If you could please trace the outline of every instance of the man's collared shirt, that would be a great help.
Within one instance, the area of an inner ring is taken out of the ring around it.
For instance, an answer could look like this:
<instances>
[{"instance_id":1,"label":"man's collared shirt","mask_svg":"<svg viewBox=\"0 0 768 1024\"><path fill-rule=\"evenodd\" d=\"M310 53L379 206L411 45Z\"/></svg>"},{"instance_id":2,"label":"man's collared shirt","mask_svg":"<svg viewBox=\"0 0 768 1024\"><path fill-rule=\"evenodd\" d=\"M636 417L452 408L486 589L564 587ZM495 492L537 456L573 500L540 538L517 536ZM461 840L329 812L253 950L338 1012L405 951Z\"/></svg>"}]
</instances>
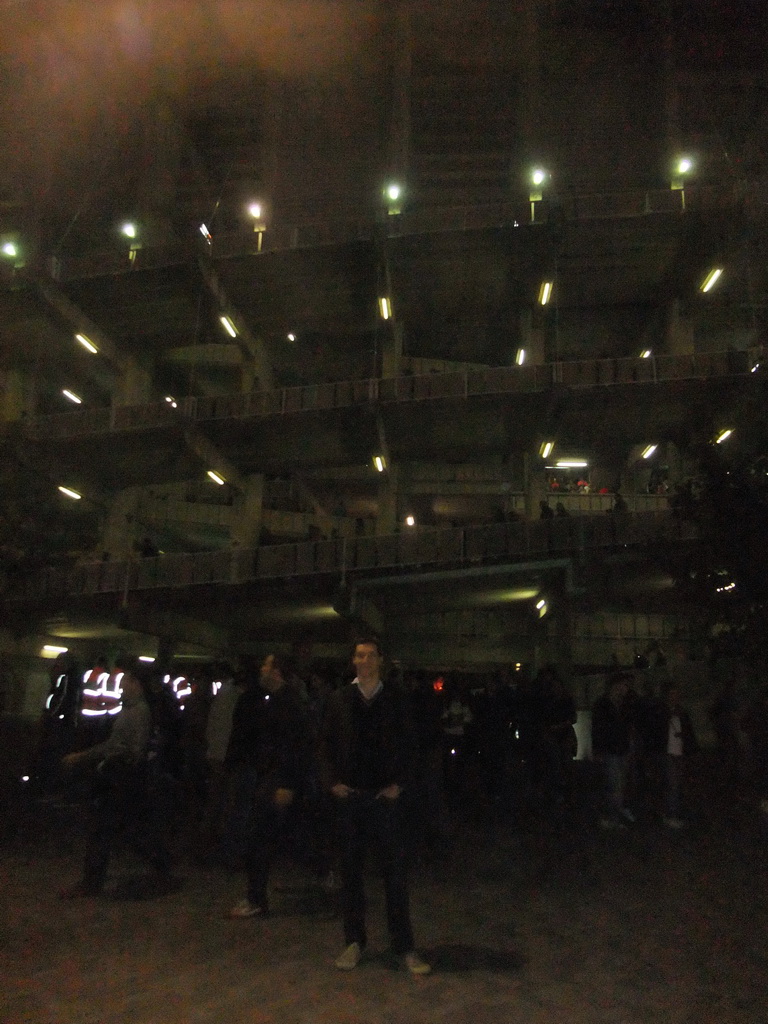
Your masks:
<instances>
[{"instance_id":1,"label":"man's collared shirt","mask_svg":"<svg viewBox=\"0 0 768 1024\"><path fill-rule=\"evenodd\" d=\"M360 681L358 677L354 677L356 678L352 681L352 685L357 686L360 694L363 699L370 703L383 689L383 684L380 679L375 689L369 697L365 695L360 685Z\"/></svg>"}]
</instances>

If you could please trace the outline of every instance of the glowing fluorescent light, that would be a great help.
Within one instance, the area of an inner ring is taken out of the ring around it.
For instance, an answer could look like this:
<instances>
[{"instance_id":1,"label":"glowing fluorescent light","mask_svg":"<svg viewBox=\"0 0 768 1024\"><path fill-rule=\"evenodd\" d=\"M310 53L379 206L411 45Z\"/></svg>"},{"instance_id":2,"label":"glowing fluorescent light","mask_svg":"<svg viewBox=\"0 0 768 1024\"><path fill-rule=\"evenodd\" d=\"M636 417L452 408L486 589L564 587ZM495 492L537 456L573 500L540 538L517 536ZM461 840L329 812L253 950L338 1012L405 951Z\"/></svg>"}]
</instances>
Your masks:
<instances>
[{"instance_id":1,"label":"glowing fluorescent light","mask_svg":"<svg viewBox=\"0 0 768 1024\"><path fill-rule=\"evenodd\" d=\"M715 443L719 444L723 442L730 437L733 433L733 429L729 428L722 431L718 436Z\"/></svg>"},{"instance_id":2,"label":"glowing fluorescent light","mask_svg":"<svg viewBox=\"0 0 768 1024\"><path fill-rule=\"evenodd\" d=\"M588 468L588 462L584 460L561 460L556 463L554 467L545 467L548 468Z\"/></svg>"},{"instance_id":3,"label":"glowing fluorescent light","mask_svg":"<svg viewBox=\"0 0 768 1024\"><path fill-rule=\"evenodd\" d=\"M379 299L379 308L382 319L386 320L390 319L392 312L390 300L384 296Z\"/></svg>"},{"instance_id":4,"label":"glowing fluorescent light","mask_svg":"<svg viewBox=\"0 0 768 1024\"><path fill-rule=\"evenodd\" d=\"M82 399L74 393L67 389L63 389L62 394L69 400L75 404L82 404Z\"/></svg>"},{"instance_id":5,"label":"glowing fluorescent light","mask_svg":"<svg viewBox=\"0 0 768 1024\"><path fill-rule=\"evenodd\" d=\"M543 306L548 303L552 293L553 285L553 281L544 281L540 287L538 299L539 303Z\"/></svg>"},{"instance_id":6,"label":"glowing fluorescent light","mask_svg":"<svg viewBox=\"0 0 768 1024\"><path fill-rule=\"evenodd\" d=\"M239 335L231 318L226 315L222 315L219 320L232 338L236 338Z\"/></svg>"},{"instance_id":7,"label":"glowing fluorescent light","mask_svg":"<svg viewBox=\"0 0 768 1024\"><path fill-rule=\"evenodd\" d=\"M546 601L542 599L537 602L536 607L539 610L544 607L546 606Z\"/></svg>"},{"instance_id":8,"label":"glowing fluorescent light","mask_svg":"<svg viewBox=\"0 0 768 1024\"><path fill-rule=\"evenodd\" d=\"M411 527L415 526L415 518L413 515L409 515L405 518L405 522L407 526Z\"/></svg>"},{"instance_id":9,"label":"glowing fluorescent light","mask_svg":"<svg viewBox=\"0 0 768 1024\"><path fill-rule=\"evenodd\" d=\"M554 448L554 441L546 441L541 445L539 453L541 457L545 459L550 456Z\"/></svg>"},{"instance_id":10,"label":"glowing fluorescent light","mask_svg":"<svg viewBox=\"0 0 768 1024\"><path fill-rule=\"evenodd\" d=\"M524 364L526 356L526 352L524 348L519 348L516 354L515 361L516 365L521 366Z\"/></svg>"},{"instance_id":11,"label":"glowing fluorescent light","mask_svg":"<svg viewBox=\"0 0 768 1024\"><path fill-rule=\"evenodd\" d=\"M18 250L16 245L12 242L8 242L2 245L2 253L7 256L13 258L18 255Z\"/></svg>"},{"instance_id":12,"label":"glowing fluorescent light","mask_svg":"<svg viewBox=\"0 0 768 1024\"><path fill-rule=\"evenodd\" d=\"M171 396L166 396L165 399L166 403L167 403L173 408L177 408L177 403L173 397Z\"/></svg>"},{"instance_id":13,"label":"glowing fluorescent light","mask_svg":"<svg viewBox=\"0 0 768 1024\"><path fill-rule=\"evenodd\" d=\"M212 237L207 227L204 223L199 226L200 232L208 243L210 245L212 241Z\"/></svg>"},{"instance_id":14,"label":"glowing fluorescent light","mask_svg":"<svg viewBox=\"0 0 768 1024\"><path fill-rule=\"evenodd\" d=\"M652 350L648 349L646 349L640 352L640 358L647 359L645 358L650 358L652 355Z\"/></svg>"},{"instance_id":15,"label":"glowing fluorescent light","mask_svg":"<svg viewBox=\"0 0 768 1024\"><path fill-rule=\"evenodd\" d=\"M92 354L98 354L98 349L85 335L81 334L76 334L75 337L78 342Z\"/></svg>"},{"instance_id":16,"label":"glowing fluorescent light","mask_svg":"<svg viewBox=\"0 0 768 1024\"><path fill-rule=\"evenodd\" d=\"M207 474L209 478L219 485L224 485L226 482L225 478L224 478L213 470L208 470Z\"/></svg>"},{"instance_id":17,"label":"glowing fluorescent light","mask_svg":"<svg viewBox=\"0 0 768 1024\"><path fill-rule=\"evenodd\" d=\"M723 268L714 268L706 277L700 286L700 290L704 293L709 292L719 279L723 272Z\"/></svg>"},{"instance_id":18,"label":"glowing fluorescent light","mask_svg":"<svg viewBox=\"0 0 768 1024\"><path fill-rule=\"evenodd\" d=\"M373 463L377 471L380 473L384 472L386 468L386 462L382 456L376 455L373 460Z\"/></svg>"},{"instance_id":19,"label":"glowing fluorescent light","mask_svg":"<svg viewBox=\"0 0 768 1024\"><path fill-rule=\"evenodd\" d=\"M61 654L68 653L68 648L66 647L49 644L43 646L41 654L48 657L56 657Z\"/></svg>"},{"instance_id":20,"label":"glowing fluorescent light","mask_svg":"<svg viewBox=\"0 0 768 1024\"><path fill-rule=\"evenodd\" d=\"M644 449L642 453L642 459L648 459L656 452L658 445L654 444L650 444Z\"/></svg>"},{"instance_id":21,"label":"glowing fluorescent light","mask_svg":"<svg viewBox=\"0 0 768 1024\"><path fill-rule=\"evenodd\" d=\"M293 333L288 333L287 336L287 340L291 342L295 342L296 340L296 335Z\"/></svg>"},{"instance_id":22,"label":"glowing fluorescent light","mask_svg":"<svg viewBox=\"0 0 768 1024\"><path fill-rule=\"evenodd\" d=\"M147 663L154 663L156 659L150 656L139 656L138 659L139 661Z\"/></svg>"},{"instance_id":23,"label":"glowing fluorescent light","mask_svg":"<svg viewBox=\"0 0 768 1024\"><path fill-rule=\"evenodd\" d=\"M59 491L66 496L74 500L79 500L83 497L80 493L72 489L62 485L59 485L58 488Z\"/></svg>"}]
</instances>

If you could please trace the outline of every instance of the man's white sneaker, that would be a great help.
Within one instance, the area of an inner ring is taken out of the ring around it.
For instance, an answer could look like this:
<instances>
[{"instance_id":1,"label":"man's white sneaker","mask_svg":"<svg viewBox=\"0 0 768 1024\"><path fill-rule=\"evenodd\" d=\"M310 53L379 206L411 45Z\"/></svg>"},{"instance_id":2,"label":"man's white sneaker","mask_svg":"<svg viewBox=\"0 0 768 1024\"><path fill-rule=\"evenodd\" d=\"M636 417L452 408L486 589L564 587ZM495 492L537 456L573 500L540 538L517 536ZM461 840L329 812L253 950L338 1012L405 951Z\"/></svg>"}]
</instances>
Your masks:
<instances>
[{"instance_id":1,"label":"man's white sneaker","mask_svg":"<svg viewBox=\"0 0 768 1024\"><path fill-rule=\"evenodd\" d=\"M240 919L249 918L257 916L266 916L267 912L266 908L251 903L248 899L244 899L237 904L227 912L226 916L231 919Z\"/></svg>"},{"instance_id":2,"label":"man's white sneaker","mask_svg":"<svg viewBox=\"0 0 768 1024\"><path fill-rule=\"evenodd\" d=\"M356 968L362 957L362 948L359 943L353 942L345 948L335 961L335 967L340 970L350 971Z\"/></svg>"},{"instance_id":3,"label":"man's white sneaker","mask_svg":"<svg viewBox=\"0 0 768 1024\"><path fill-rule=\"evenodd\" d=\"M674 817L666 817L663 819L665 825L670 828L678 830L684 828L684 822L680 818Z\"/></svg>"},{"instance_id":4,"label":"man's white sneaker","mask_svg":"<svg viewBox=\"0 0 768 1024\"><path fill-rule=\"evenodd\" d=\"M432 967L427 963L415 952L413 951L405 954L403 959L406 967L411 974L415 976L422 976L431 973Z\"/></svg>"}]
</instances>

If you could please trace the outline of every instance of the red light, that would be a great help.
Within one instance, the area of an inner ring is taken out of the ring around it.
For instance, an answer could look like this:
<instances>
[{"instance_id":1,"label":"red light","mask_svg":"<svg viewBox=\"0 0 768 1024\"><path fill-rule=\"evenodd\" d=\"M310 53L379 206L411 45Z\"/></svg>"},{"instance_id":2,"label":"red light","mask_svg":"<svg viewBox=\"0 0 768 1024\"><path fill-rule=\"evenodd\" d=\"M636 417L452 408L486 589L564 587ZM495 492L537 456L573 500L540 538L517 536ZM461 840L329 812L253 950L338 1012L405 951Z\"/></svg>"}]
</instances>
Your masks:
<instances>
[{"instance_id":1,"label":"red light","mask_svg":"<svg viewBox=\"0 0 768 1024\"><path fill-rule=\"evenodd\" d=\"M436 693L440 693L444 690L445 684L443 677L437 677L433 684L433 689Z\"/></svg>"}]
</instances>

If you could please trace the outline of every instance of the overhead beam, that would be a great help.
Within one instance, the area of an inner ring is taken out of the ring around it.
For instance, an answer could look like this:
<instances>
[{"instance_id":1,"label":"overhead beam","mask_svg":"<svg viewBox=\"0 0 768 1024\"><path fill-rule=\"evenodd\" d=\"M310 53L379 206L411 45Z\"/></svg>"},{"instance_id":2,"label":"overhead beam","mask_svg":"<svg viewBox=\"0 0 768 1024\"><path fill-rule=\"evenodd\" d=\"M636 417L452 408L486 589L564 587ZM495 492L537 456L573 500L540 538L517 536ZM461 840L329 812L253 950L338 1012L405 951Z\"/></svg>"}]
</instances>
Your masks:
<instances>
[{"instance_id":1,"label":"overhead beam","mask_svg":"<svg viewBox=\"0 0 768 1024\"><path fill-rule=\"evenodd\" d=\"M157 605L151 607L143 601L139 603L130 602L127 607L121 610L119 617L119 625L124 628L151 636L201 647L210 651L223 654L231 651L231 640L229 631L216 626L204 619L169 611Z\"/></svg>"},{"instance_id":2,"label":"overhead beam","mask_svg":"<svg viewBox=\"0 0 768 1024\"><path fill-rule=\"evenodd\" d=\"M44 300L69 323L75 333L80 333L87 337L98 350L98 354L114 366L120 373L125 374L135 370L137 362L131 355L120 351L116 343L100 328L54 284L48 281L37 280L37 290Z\"/></svg>"},{"instance_id":3,"label":"overhead beam","mask_svg":"<svg viewBox=\"0 0 768 1024\"><path fill-rule=\"evenodd\" d=\"M184 432L185 441L189 449L199 458L206 468L206 471L212 470L220 474L229 485L241 492L246 492L246 482L239 471L197 427L193 427Z\"/></svg>"},{"instance_id":4,"label":"overhead beam","mask_svg":"<svg viewBox=\"0 0 768 1024\"><path fill-rule=\"evenodd\" d=\"M173 348L165 351L161 356L162 362L173 363L230 366L241 366L244 360L242 348L234 344L217 344L213 343Z\"/></svg>"},{"instance_id":5,"label":"overhead beam","mask_svg":"<svg viewBox=\"0 0 768 1024\"><path fill-rule=\"evenodd\" d=\"M237 332L236 343L247 358L252 362L255 374L259 379L259 390L272 390L275 386L275 379L265 344L251 332L245 320L232 304L224 289L217 272L211 262L204 258L200 258L198 264L203 278L207 287L216 300L222 312L230 318Z\"/></svg>"}]
</instances>

